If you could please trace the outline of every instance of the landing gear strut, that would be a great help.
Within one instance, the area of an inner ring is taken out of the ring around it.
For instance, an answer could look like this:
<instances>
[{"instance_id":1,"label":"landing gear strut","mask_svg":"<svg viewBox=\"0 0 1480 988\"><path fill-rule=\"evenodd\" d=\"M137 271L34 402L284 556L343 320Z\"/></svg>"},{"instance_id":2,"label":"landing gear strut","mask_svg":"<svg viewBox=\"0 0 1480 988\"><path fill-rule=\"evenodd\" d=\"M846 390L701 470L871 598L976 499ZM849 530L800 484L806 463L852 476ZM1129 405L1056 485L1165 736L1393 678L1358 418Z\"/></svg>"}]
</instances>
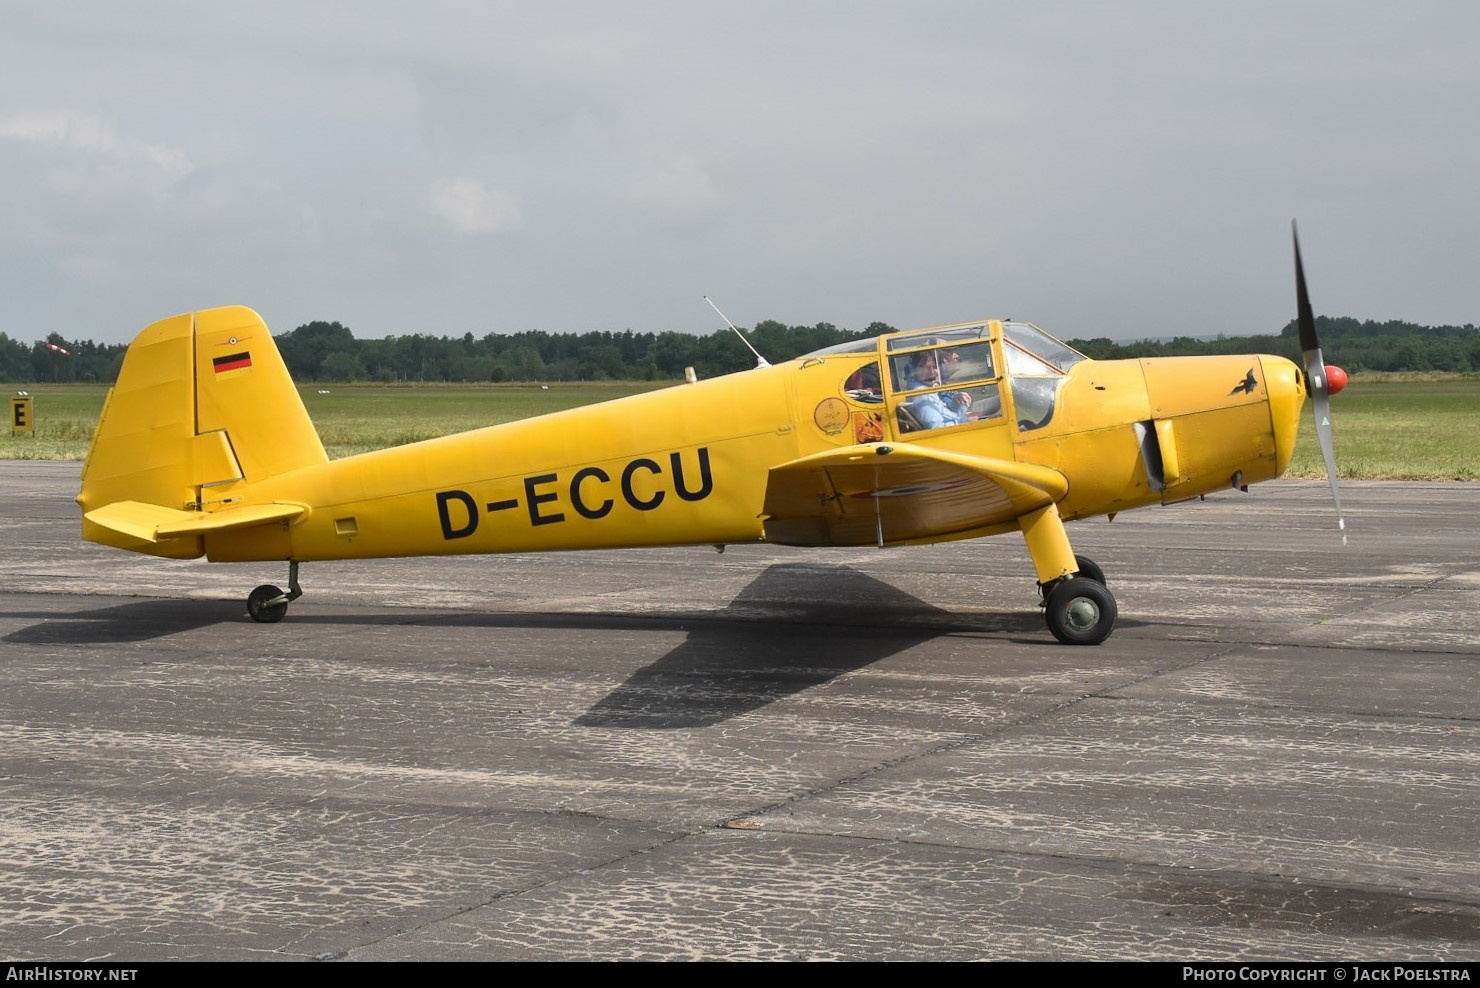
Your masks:
<instances>
[{"instance_id":1,"label":"landing gear strut","mask_svg":"<svg viewBox=\"0 0 1480 988\"><path fill-rule=\"evenodd\" d=\"M253 590L247 597L247 608L249 616L255 621L261 623L277 623L286 615L288 603L303 595L298 582L298 562L290 562L289 573L289 591L285 593L275 585L262 585Z\"/></svg>"},{"instance_id":2,"label":"landing gear strut","mask_svg":"<svg viewBox=\"0 0 1480 988\"><path fill-rule=\"evenodd\" d=\"M1039 587L1048 628L1061 643L1073 645L1098 645L1109 637L1116 621L1117 610L1114 598L1106 586L1103 570L1090 559L1074 554L1055 503L1021 515L1018 521L1039 577Z\"/></svg>"}]
</instances>

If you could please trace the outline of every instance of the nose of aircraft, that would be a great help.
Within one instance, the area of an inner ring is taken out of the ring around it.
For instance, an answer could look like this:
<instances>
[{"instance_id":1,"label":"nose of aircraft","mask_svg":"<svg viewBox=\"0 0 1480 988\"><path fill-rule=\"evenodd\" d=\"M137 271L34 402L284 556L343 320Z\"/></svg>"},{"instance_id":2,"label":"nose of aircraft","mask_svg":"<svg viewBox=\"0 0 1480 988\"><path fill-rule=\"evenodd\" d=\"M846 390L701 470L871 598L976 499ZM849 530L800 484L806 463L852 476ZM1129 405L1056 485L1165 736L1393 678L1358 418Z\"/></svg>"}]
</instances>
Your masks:
<instances>
[{"instance_id":1,"label":"nose of aircraft","mask_svg":"<svg viewBox=\"0 0 1480 988\"><path fill-rule=\"evenodd\" d=\"M1276 452L1276 476L1282 475L1286 470L1292 457L1298 432L1300 418L1307 392L1303 375L1297 365L1283 357L1265 355L1260 358L1267 388Z\"/></svg>"}]
</instances>

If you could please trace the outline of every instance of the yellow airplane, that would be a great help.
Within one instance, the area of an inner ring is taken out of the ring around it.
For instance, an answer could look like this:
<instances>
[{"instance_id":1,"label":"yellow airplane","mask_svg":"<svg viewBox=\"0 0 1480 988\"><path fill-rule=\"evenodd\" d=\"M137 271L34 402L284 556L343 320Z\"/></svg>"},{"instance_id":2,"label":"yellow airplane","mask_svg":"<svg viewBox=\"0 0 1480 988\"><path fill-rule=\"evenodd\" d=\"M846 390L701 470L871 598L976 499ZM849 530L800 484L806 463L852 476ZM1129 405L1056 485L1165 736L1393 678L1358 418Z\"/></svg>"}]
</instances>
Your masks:
<instances>
[{"instance_id":1,"label":"yellow airplane","mask_svg":"<svg viewBox=\"0 0 1480 988\"><path fill-rule=\"evenodd\" d=\"M793 546L899 546L1021 532L1031 556L1048 628L1064 644L1099 644L1111 634L1118 609L1099 566L1073 552L1064 522L1155 504L1168 504L1279 477L1290 461L1304 399L1310 395L1334 496L1336 474L1326 398L1346 381L1334 366L1327 379L1295 240L1298 320L1306 367L1269 355L1092 361L1029 323L991 319L892 334L834 346L785 362L626 398L330 461L263 320L249 308L226 307L179 315L148 326L132 343L104 408L81 479L82 534L95 543L164 557L287 562L289 590L260 585L247 598L248 614L259 622L278 622L302 592L297 577L301 562L388 557L768 542Z\"/></svg>"}]
</instances>

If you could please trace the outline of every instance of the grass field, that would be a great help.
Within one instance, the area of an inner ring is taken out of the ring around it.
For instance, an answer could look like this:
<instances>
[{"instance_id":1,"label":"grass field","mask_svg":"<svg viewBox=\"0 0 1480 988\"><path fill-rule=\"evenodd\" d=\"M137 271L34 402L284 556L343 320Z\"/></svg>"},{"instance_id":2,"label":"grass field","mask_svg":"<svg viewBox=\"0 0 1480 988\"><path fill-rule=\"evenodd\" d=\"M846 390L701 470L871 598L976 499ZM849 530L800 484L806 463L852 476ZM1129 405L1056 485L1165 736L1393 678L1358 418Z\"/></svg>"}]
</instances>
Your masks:
<instances>
[{"instance_id":1,"label":"grass field","mask_svg":"<svg viewBox=\"0 0 1480 988\"><path fill-rule=\"evenodd\" d=\"M1480 377L1453 375L1358 375L1332 402L1332 416L1340 475L1344 479L1480 480ZM633 394L665 386L644 381L534 385L337 385L299 388L330 457L338 457ZM0 459L84 460L107 389L100 385L3 385L7 398L24 389L34 400L35 436L0 435ZM1289 476L1326 476L1307 411Z\"/></svg>"},{"instance_id":2,"label":"grass field","mask_svg":"<svg viewBox=\"0 0 1480 988\"><path fill-rule=\"evenodd\" d=\"M1394 375L1353 378L1347 389L1331 399L1333 432L1340 478L1346 479L1480 480L1480 376ZM1302 424L1289 476L1325 478L1326 473L1310 420Z\"/></svg>"},{"instance_id":3,"label":"grass field","mask_svg":"<svg viewBox=\"0 0 1480 988\"><path fill-rule=\"evenodd\" d=\"M336 385L299 387L299 392L330 457L336 458L626 396L668 385L645 382L600 382L540 385ZM0 434L0 459L84 460L108 389L101 385L0 385L7 399L21 389L29 392L34 401L35 437Z\"/></svg>"}]
</instances>

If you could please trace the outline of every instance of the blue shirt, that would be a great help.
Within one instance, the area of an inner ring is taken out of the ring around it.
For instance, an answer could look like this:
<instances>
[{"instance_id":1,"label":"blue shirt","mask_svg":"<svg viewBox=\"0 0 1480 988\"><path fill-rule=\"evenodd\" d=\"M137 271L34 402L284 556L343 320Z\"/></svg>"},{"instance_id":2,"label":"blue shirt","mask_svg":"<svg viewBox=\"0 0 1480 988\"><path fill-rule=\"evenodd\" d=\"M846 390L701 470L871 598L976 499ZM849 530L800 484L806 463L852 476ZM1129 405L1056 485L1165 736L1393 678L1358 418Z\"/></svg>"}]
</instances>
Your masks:
<instances>
[{"instance_id":1,"label":"blue shirt","mask_svg":"<svg viewBox=\"0 0 1480 988\"><path fill-rule=\"evenodd\" d=\"M909 409L923 429L932 429L952 425L962 424L968 421L968 412L954 402L944 400L941 393L931 393L915 397L908 402Z\"/></svg>"}]
</instances>

